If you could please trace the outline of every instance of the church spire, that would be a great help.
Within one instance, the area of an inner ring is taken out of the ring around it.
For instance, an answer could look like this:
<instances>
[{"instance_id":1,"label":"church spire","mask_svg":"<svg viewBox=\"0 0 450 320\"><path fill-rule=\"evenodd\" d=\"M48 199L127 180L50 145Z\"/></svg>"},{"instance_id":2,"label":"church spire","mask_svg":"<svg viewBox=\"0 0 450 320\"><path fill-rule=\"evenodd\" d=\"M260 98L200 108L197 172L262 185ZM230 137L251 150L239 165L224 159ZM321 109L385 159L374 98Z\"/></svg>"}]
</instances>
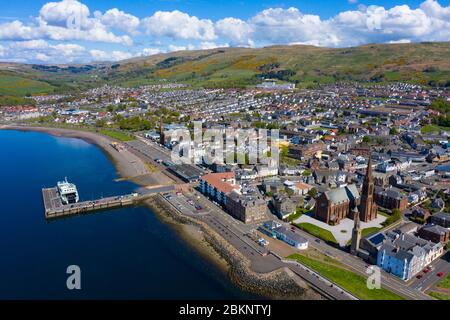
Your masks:
<instances>
[{"instance_id":1,"label":"church spire","mask_svg":"<svg viewBox=\"0 0 450 320\"><path fill-rule=\"evenodd\" d=\"M356 205L353 210L354 227L353 228L352 233L351 246L350 250L351 254L356 255L358 254L362 235L361 227L360 222L360 213Z\"/></svg>"},{"instance_id":2,"label":"church spire","mask_svg":"<svg viewBox=\"0 0 450 320\"><path fill-rule=\"evenodd\" d=\"M164 145L165 143L164 128L162 115L160 118L159 130L160 138L160 144Z\"/></svg>"},{"instance_id":3,"label":"church spire","mask_svg":"<svg viewBox=\"0 0 450 320\"><path fill-rule=\"evenodd\" d=\"M368 179L372 179L373 176L372 171L372 153L370 149L369 153L368 166L367 165L366 175L365 179L368 180Z\"/></svg>"},{"instance_id":4,"label":"church spire","mask_svg":"<svg viewBox=\"0 0 450 320\"><path fill-rule=\"evenodd\" d=\"M366 174L363 184L360 205L360 219L365 222L369 222L377 218L377 207L374 201L374 190L375 188L374 179L372 171L372 159L371 152L369 152L369 156Z\"/></svg>"}]
</instances>

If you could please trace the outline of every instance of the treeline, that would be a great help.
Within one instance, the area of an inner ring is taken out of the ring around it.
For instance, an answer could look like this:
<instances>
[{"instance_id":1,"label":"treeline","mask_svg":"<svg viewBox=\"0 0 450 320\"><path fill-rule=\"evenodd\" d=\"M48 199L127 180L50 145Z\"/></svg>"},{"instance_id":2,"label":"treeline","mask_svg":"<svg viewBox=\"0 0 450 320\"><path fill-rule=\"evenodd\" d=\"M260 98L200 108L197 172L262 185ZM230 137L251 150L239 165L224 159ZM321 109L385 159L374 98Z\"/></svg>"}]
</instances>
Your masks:
<instances>
[{"instance_id":1,"label":"treeline","mask_svg":"<svg viewBox=\"0 0 450 320\"><path fill-rule=\"evenodd\" d=\"M444 127L450 127L450 102L447 101L443 99L437 99L432 103L430 108L433 110L441 113L441 115L432 117L431 121L432 121L433 124Z\"/></svg>"}]
</instances>

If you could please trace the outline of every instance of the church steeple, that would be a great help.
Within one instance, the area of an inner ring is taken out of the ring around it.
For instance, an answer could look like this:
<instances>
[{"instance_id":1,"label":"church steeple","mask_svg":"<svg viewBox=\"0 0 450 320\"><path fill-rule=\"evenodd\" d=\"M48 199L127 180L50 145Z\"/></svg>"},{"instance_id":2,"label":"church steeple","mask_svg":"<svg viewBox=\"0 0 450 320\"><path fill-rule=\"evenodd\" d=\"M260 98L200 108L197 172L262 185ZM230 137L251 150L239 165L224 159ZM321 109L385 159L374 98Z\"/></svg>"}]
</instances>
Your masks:
<instances>
[{"instance_id":1,"label":"church steeple","mask_svg":"<svg viewBox=\"0 0 450 320\"><path fill-rule=\"evenodd\" d=\"M354 224L354 226L352 232L352 238L350 251L352 255L357 255L359 250L362 232L361 230L360 219L360 213L356 205L353 210Z\"/></svg>"},{"instance_id":2,"label":"church steeple","mask_svg":"<svg viewBox=\"0 0 450 320\"><path fill-rule=\"evenodd\" d=\"M377 218L377 207L375 203L373 198L374 190L374 180L372 170L372 155L370 151L369 155L368 164L365 178L363 184L361 197L360 208L360 217L362 221L367 222L371 221Z\"/></svg>"},{"instance_id":3,"label":"church steeple","mask_svg":"<svg viewBox=\"0 0 450 320\"><path fill-rule=\"evenodd\" d=\"M160 144L164 145L165 143L164 128L162 115L160 118L159 130L160 140Z\"/></svg>"}]
</instances>

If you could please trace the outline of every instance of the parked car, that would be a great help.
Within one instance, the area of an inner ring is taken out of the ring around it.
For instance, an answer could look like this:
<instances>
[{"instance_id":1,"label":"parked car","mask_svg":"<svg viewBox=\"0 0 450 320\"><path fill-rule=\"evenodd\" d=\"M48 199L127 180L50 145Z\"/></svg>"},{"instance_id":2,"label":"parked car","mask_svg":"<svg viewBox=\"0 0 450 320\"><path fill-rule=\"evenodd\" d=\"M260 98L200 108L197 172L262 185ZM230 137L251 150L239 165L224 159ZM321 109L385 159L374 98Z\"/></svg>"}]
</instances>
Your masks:
<instances>
[{"instance_id":1,"label":"parked car","mask_svg":"<svg viewBox=\"0 0 450 320\"><path fill-rule=\"evenodd\" d=\"M421 279L423 276L424 275L420 274L416 276L417 279Z\"/></svg>"},{"instance_id":2,"label":"parked car","mask_svg":"<svg viewBox=\"0 0 450 320\"><path fill-rule=\"evenodd\" d=\"M438 275L437 276L441 278L443 278L445 274L444 272L440 272L436 274Z\"/></svg>"}]
</instances>

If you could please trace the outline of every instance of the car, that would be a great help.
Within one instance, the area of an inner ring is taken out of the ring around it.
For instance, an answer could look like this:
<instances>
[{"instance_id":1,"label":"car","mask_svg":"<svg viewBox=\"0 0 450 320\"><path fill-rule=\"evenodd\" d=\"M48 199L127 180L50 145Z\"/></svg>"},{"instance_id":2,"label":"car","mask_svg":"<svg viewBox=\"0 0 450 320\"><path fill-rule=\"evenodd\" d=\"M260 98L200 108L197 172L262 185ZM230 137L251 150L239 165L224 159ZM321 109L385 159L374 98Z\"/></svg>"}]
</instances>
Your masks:
<instances>
[{"instance_id":1,"label":"car","mask_svg":"<svg viewBox=\"0 0 450 320\"><path fill-rule=\"evenodd\" d=\"M416 276L417 279L421 279L423 276L424 275L420 274Z\"/></svg>"},{"instance_id":2,"label":"car","mask_svg":"<svg viewBox=\"0 0 450 320\"><path fill-rule=\"evenodd\" d=\"M424 273L428 273L430 270L427 268L426 267L423 271Z\"/></svg>"},{"instance_id":3,"label":"car","mask_svg":"<svg viewBox=\"0 0 450 320\"><path fill-rule=\"evenodd\" d=\"M436 274L438 275L437 276L441 278L444 277L445 273L444 272L440 272Z\"/></svg>"},{"instance_id":4,"label":"car","mask_svg":"<svg viewBox=\"0 0 450 320\"><path fill-rule=\"evenodd\" d=\"M320 239L315 239L316 244L317 243L321 243Z\"/></svg>"}]
</instances>

